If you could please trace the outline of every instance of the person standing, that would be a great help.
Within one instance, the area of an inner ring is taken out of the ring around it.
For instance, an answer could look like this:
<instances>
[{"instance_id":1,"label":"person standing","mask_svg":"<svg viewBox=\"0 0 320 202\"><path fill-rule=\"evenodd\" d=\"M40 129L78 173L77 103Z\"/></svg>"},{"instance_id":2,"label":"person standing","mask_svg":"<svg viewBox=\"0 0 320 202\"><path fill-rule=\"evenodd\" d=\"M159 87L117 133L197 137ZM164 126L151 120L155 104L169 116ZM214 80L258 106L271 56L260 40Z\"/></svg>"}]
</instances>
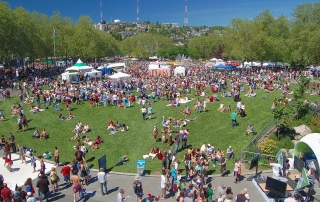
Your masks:
<instances>
[{"instance_id":1,"label":"person standing","mask_svg":"<svg viewBox=\"0 0 320 202\"><path fill-rule=\"evenodd\" d=\"M185 130L184 131L182 135L182 147L184 150L187 146L188 131L188 130L189 129Z\"/></svg>"},{"instance_id":2,"label":"person standing","mask_svg":"<svg viewBox=\"0 0 320 202\"><path fill-rule=\"evenodd\" d=\"M13 153L17 152L16 151L15 138L15 135L14 137L12 133L9 133L9 138L8 139Z\"/></svg>"},{"instance_id":3,"label":"person standing","mask_svg":"<svg viewBox=\"0 0 320 202\"><path fill-rule=\"evenodd\" d=\"M178 153L179 146L180 140L179 133L176 133L176 134L174 138L175 149L174 152L175 154Z\"/></svg>"},{"instance_id":4,"label":"person standing","mask_svg":"<svg viewBox=\"0 0 320 202\"><path fill-rule=\"evenodd\" d=\"M136 196L136 202L142 202L143 193L143 189L142 184L140 180L140 176L136 176L134 183L133 181L133 186L134 192Z\"/></svg>"},{"instance_id":5,"label":"person standing","mask_svg":"<svg viewBox=\"0 0 320 202\"><path fill-rule=\"evenodd\" d=\"M149 104L148 109L148 120L151 120L152 116L152 112L153 114L152 110L153 111L151 104Z\"/></svg>"},{"instance_id":6,"label":"person standing","mask_svg":"<svg viewBox=\"0 0 320 202\"><path fill-rule=\"evenodd\" d=\"M72 172L72 176L71 177L70 182L73 183L73 194L74 202L76 202L76 195L79 191L79 199L81 199L80 196L81 195L80 192L82 189L81 183L80 182L80 178L79 178L77 170L73 170Z\"/></svg>"},{"instance_id":7,"label":"person standing","mask_svg":"<svg viewBox=\"0 0 320 202\"><path fill-rule=\"evenodd\" d=\"M59 149L58 151L57 146L55 146L54 149L54 156L55 164L53 165L58 166L59 166Z\"/></svg>"},{"instance_id":8,"label":"person standing","mask_svg":"<svg viewBox=\"0 0 320 202\"><path fill-rule=\"evenodd\" d=\"M275 163L270 163L270 166L272 166L273 172L273 178L276 179L280 177L281 177L282 173L282 167L278 162L278 161L277 159Z\"/></svg>"},{"instance_id":9,"label":"person standing","mask_svg":"<svg viewBox=\"0 0 320 202\"><path fill-rule=\"evenodd\" d=\"M221 160L220 164L221 162L221 168L220 169L222 178L223 177L224 177L226 173L226 160L224 154L222 154L221 157L220 162Z\"/></svg>"},{"instance_id":10,"label":"person standing","mask_svg":"<svg viewBox=\"0 0 320 202\"><path fill-rule=\"evenodd\" d=\"M58 193L60 191L59 188L59 183L58 185L59 180L59 176L57 174L55 167L52 167L51 170L50 176L52 187L52 191L53 195L55 193L55 189L57 189Z\"/></svg>"},{"instance_id":11,"label":"person standing","mask_svg":"<svg viewBox=\"0 0 320 202\"><path fill-rule=\"evenodd\" d=\"M104 168L100 168L99 173L98 171L98 176L97 176L99 181L102 195L106 195L108 194L107 189L107 183L106 174L104 170Z\"/></svg>"},{"instance_id":12,"label":"person standing","mask_svg":"<svg viewBox=\"0 0 320 202\"><path fill-rule=\"evenodd\" d=\"M4 156L7 157L11 159L11 148L9 144L7 143L9 142L5 142L4 147Z\"/></svg>"},{"instance_id":13,"label":"person standing","mask_svg":"<svg viewBox=\"0 0 320 202\"><path fill-rule=\"evenodd\" d=\"M127 200L128 199L123 196L124 192L123 188L122 190L121 188L117 196L117 202L126 202Z\"/></svg>"},{"instance_id":14,"label":"person standing","mask_svg":"<svg viewBox=\"0 0 320 202\"><path fill-rule=\"evenodd\" d=\"M21 161L21 164L25 163L26 165L25 152L23 148L19 143L18 145L19 157Z\"/></svg>"},{"instance_id":15,"label":"person standing","mask_svg":"<svg viewBox=\"0 0 320 202\"><path fill-rule=\"evenodd\" d=\"M50 200L48 198L50 193L49 189L49 186L50 184L48 180L44 174L40 174L36 186L38 188L39 192L40 201L42 202L45 198L47 202Z\"/></svg>"},{"instance_id":16,"label":"person standing","mask_svg":"<svg viewBox=\"0 0 320 202\"><path fill-rule=\"evenodd\" d=\"M158 130L157 126L154 126L153 132L154 142L157 142Z\"/></svg>"},{"instance_id":17,"label":"person standing","mask_svg":"<svg viewBox=\"0 0 320 202\"><path fill-rule=\"evenodd\" d=\"M234 168L234 182L237 183L237 181L241 180L239 179L241 170L241 165L240 160L236 160Z\"/></svg>"},{"instance_id":18,"label":"person standing","mask_svg":"<svg viewBox=\"0 0 320 202\"><path fill-rule=\"evenodd\" d=\"M3 189L1 191L1 195L3 202L11 202L12 198L12 193L10 189L8 188L7 183L4 183L3 185Z\"/></svg>"},{"instance_id":19,"label":"person standing","mask_svg":"<svg viewBox=\"0 0 320 202\"><path fill-rule=\"evenodd\" d=\"M147 110L146 110L145 106L142 106L142 108L140 110L142 114L142 119L145 120L146 120L146 114Z\"/></svg>"},{"instance_id":20,"label":"person standing","mask_svg":"<svg viewBox=\"0 0 320 202\"><path fill-rule=\"evenodd\" d=\"M166 199L166 171L164 170L162 171L161 180L161 184L160 182L161 190L161 197L162 201L164 199Z\"/></svg>"},{"instance_id":21,"label":"person standing","mask_svg":"<svg viewBox=\"0 0 320 202\"><path fill-rule=\"evenodd\" d=\"M70 174L71 170L70 166L67 165L67 163L64 163L64 165L60 171L60 173L62 173L64 178L64 182L65 181L67 186L71 185L70 184Z\"/></svg>"},{"instance_id":22,"label":"person standing","mask_svg":"<svg viewBox=\"0 0 320 202\"><path fill-rule=\"evenodd\" d=\"M236 124L236 119L237 115L236 111L234 111L231 113L231 117L232 127L235 127L237 123Z\"/></svg>"}]
</instances>

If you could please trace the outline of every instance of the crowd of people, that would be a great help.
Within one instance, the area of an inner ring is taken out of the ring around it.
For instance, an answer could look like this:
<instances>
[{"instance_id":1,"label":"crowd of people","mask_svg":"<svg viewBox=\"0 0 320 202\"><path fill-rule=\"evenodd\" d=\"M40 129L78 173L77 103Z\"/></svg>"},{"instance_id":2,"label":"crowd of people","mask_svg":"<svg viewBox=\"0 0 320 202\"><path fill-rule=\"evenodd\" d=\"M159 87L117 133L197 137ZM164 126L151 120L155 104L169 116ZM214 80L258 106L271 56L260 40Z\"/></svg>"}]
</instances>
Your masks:
<instances>
[{"instance_id":1,"label":"crowd of people","mask_svg":"<svg viewBox=\"0 0 320 202\"><path fill-rule=\"evenodd\" d=\"M236 116L245 117L246 113L246 104L240 99L242 94L249 97L257 96L256 89L263 89L265 93L272 93L276 90L282 90L282 102L288 102L292 97L290 85L296 84L300 75L313 76L312 72L306 71L293 71L281 70L277 72L271 70L259 69L234 70L228 73L224 72L213 72L205 68L205 64L196 62L189 66L185 76L180 75L176 76L165 75L161 76L151 76L148 72L148 62L132 62L126 72L131 74L131 78L126 80L98 80L94 78L82 82L78 84L74 84L59 80L54 77L44 77L42 73L49 70L53 75L63 72L65 67L53 68L51 65L48 69L43 65L37 64L33 67L19 69L20 76L25 78L17 82L15 69L0 70L0 78L2 85L1 96L7 100L10 96L5 88L11 88L19 92L18 96L21 102L12 104L12 115L17 116L18 132L24 132L28 127L28 121L24 109L27 104L31 105L30 113L42 112L50 105L58 107L64 103L69 115L65 117L60 112L59 121L69 120L75 117L71 112L72 105L78 105L83 102L88 102L91 107L113 106L118 107L129 107L134 103L141 105L142 120L151 120L153 112L152 103L157 100L171 101L170 107L178 107L181 101L188 101L192 99L183 95L196 88L196 95L204 98L198 98L193 108L196 113L207 112L207 103L219 101L219 93L223 97L229 97L235 101L235 110L221 103L217 111L231 113L232 128L237 126ZM188 123L197 120L186 117L181 118L163 117L161 123L162 127L159 131L156 125L153 130L153 137L155 142L159 142L168 146L162 150L154 146L143 158L160 159L162 172L161 181L162 194L157 199L165 199L170 191L174 192L178 201L213 201L212 195L215 191L219 193L217 199L221 201L230 201L236 198L238 202L250 200L247 190L243 189L238 195L233 195L231 187L219 186L214 190L212 183L208 183L209 166L215 167L219 164L222 177L227 175L226 162L234 162L234 182L236 183L240 180L241 170L241 163L235 155L231 146L223 150L205 142L201 145L193 145L187 140L190 135ZM74 135L68 139L76 141L74 147L76 151L71 166L64 165L61 172L67 184L73 183L74 200L76 200L76 193L81 193L81 184L88 184L90 176L90 167L86 164L85 156L88 151L87 144L93 150L99 149L103 143L102 137L98 136L92 141L87 135L84 141L80 141L80 133L88 133L91 129L87 123L83 125L80 120L72 131ZM8 166L10 169L11 152L16 152L14 137L11 132L8 138L8 142L2 139L1 144L4 148ZM46 200L50 182L44 174L45 168L42 168L39 177L39 197ZM125 132L130 129L127 125L118 121L114 123L110 120L107 128L113 136L117 131ZM58 181L58 175L53 169L50 174L50 178L53 192L59 191ZM32 137L46 140L49 137L45 127L40 134L37 128ZM186 104L184 109L180 111L183 116L187 116L194 112ZM246 130L247 134L256 134L251 123ZM55 164L59 166L59 151L55 148ZM34 158L31 153L32 163L38 160L43 167L43 159L39 157ZM185 176L181 176L179 166L183 163L185 170ZM184 152L184 157L180 161L177 157L177 152ZM26 194L20 195L33 197L34 193L26 190ZM137 192L138 188L134 185L135 192L138 199L143 196ZM100 174L99 182L105 184L105 178ZM314 87L312 92L316 94L319 85ZM179 129L177 133L173 134L173 128ZM120 190L121 202L125 201ZM105 185L101 187L102 193L106 194L106 190L102 190ZM134 96L133 91L137 92L139 96ZM158 139L158 133L161 132L160 141ZM278 102L271 107L276 108ZM43 89L47 85L50 89ZM136 178L136 185L140 179ZM29 76L32 75L31 82ZM211 88L211 93L207 91ZM121 158L128 159L127 156Z\"/></svg>"}]
</instances>

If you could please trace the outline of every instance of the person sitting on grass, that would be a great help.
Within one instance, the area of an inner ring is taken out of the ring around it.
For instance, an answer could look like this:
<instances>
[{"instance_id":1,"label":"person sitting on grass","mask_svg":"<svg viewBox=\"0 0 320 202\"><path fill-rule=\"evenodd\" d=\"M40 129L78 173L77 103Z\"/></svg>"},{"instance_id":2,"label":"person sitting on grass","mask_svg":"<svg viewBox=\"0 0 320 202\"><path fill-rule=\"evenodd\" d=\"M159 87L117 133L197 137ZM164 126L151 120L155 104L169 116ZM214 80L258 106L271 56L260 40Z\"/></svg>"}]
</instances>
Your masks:
<instances>
[{"instance_id":1,"label":"person sitting on grass","mask_svg":"<svg viewBox=\"0 0 320 202\"><path fill-rule=\"evenodd\" d=\"M120 130L121 132L125 132L128 131L128 125L127 127L124 123L122 127Z\"/></svg>"},{"instance_id":2,"label":"person sitting on grass","mask_svg":"<svg viewBox=\"0 0 320 202\"><path fill-rule=\"evenodd\" d=\"M48 138L48 135L45 128L44 128L40 135L40 139L44 139Z\"/></svg>"},{"instance_id":3,"label":"person sitting on grass","mask_svg":"<svg viewBox=\"0 0 320 202\"><path fill-rule=\"evenodd\" d=\"M83 143L88 144L90 143L88 142L92 142L91 141L88 135L87 134L83 142Z\"/></svg>"},{"instance_id":4,"label":"person sitting on grass","mask_svg":"<svg viewBox=\"0 0 320 202\"><path fill-rule=\"evenodd\" d=\"M33 134L33 136L31 137L36 138L40 138L40 131L39 133L38 128Z\"/></svg>"},{"instance_id":5,"label":"person sitting on grass","mask_svg":"<svg viewBox=\"0 0 320 202\"><path fill-rule=\"evenodd\" d=\"M59 120L63 121L64 119L65 121L65 117L61 114L63 113L60 113L59 118Z\"/></svg>"},{"instance_id":6,"label":"person sitting on grass","mask_svg":"<svg viewBox=\"0 0 320 202\"><path fill-rule=\"evenodd\" d=\"M67 118L65 119L70 120L74 118L74 117L70 111L69 114Z\"/></svg>"},{"instance_id":7,"label":"person sitting on grass","mask_svg":"<svg viewBox=\"0 0 320 202\"><path fill-rule=\"evenodd\" d=\"M256 131L255 133L252 125L251 123L250 123L247 129L247 135L253 134L254 136L256 133Z\"/></svg>"},{"instance_id":8,"label":"person sitting on grass","mask_svg":"<svg viewBox=\"0 0 320 202\"><path fill-rule=\"evenodd\" d=\"M223 112L227 109L225 108L223 103L221 103L219 109L218 107L217 111L222 112Z\"/></svg>"},{"instance_id":9,"label":"person sitting on grass","mask_svg":"<svg viewBox=\"0 0 320 202\"><path fill-rule=\"evenodd\" d=\"M152 148L151 149L149 153L150 154L144 155L143 156L144 159L151 158L153 161L155 157L157 157L159 150L158 148L154 147Z\"/></svg>"},{"instance_id":10,"label":"person sitting on grass","mask_svg":"<svg viewBox=\"0 0 320 202\"><path fill-rule=\"evenodd\" d=\"M91 148L93 151L97 149L99 149L99 144L103 143L103 141L100 136L97 136L97 137L93 143L91 147Z\"/></svg>"},{"instance_id":11,"label":"person sitting on grass","mask_svg":"<svg viewBox=\"0 0 320 202\"><path fill-rule=\"evenodd\" d=\"M82 133L86 133L90 131L90 128L88 124L84 124L84 127L83 128Z\"/></svg>"},{"instance_id":12,"label":"person sitting on grass","mask_svg":"<svg viewBox=\"0 0 320 202\"><path fill-rule=\"evenodd\" d=\"M128 160L129 162L129 159L126 155L125 153L125 155L121 157L116 165L117 166L118 166L125 164Z\"/></svg>"},{"instance_id":13,"label":"person sitting on grass","mask_svg":"<svg viewBox=\"0 0 320 202\"><path fill-rule=\"evenodd\" d=\"M111 125L109 125L107 129L108 130L110 130L110 134L108 135L114 135L116 133L116 129L115 126Z\"/></svg>"}]
</instances>

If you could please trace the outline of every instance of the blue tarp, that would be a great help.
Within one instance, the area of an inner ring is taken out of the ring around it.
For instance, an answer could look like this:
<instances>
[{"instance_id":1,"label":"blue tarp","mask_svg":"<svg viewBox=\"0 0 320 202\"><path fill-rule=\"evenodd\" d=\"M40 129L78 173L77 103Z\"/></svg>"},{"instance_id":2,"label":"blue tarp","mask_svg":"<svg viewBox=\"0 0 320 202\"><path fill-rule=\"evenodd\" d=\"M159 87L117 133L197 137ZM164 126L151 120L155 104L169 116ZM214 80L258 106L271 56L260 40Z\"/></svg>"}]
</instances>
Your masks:
<instances>
[{"instance_id":1,"label":"blue tarp","mask_svg":"<svg viewBox=\"0 0 320 202\"><path fill-rule=\"evenodd\" d=\"M112 69L108 67L104 67L102 70L102 75L105 74L111 75L112 73Z\"/></svg>"},{"instance_id":2,"label":"blue tarp","mask_svg":"<svg viewBox=\"0 0 320 202\"><path fill-rule=\"evenodd\" d=\"M226 66L222 64L220 64L216 66L216 69L226 68Z\"/></svg>"}]
</instances>

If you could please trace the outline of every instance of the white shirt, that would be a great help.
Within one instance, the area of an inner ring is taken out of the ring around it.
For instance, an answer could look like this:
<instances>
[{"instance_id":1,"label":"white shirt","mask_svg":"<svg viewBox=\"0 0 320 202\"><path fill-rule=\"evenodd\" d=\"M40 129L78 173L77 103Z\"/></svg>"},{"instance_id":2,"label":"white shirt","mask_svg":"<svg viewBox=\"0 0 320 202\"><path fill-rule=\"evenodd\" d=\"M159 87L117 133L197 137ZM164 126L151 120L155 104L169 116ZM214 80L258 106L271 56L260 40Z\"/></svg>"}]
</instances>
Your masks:
<instances>
[{"instance_id":1,"label":"white shirt","mask_svg":"<svg viewBox=\"0 0 320 202\"><path fill-rule=\"evenodd\" d=\"M117 202L123 202L123 197L120 192L119 194L118 192L117 198Z\"/></svg>"},{"instance_id":2,"label":"white shirt","mask_svg":"<svg viewBox=\"0 0 320 202\"><path fill-rule=\"evenodd\" d=\"M166 188L166 179L164 175L161 175L161 188Z\"/></svg>"},{"instance_id":3,"label":"white shirt","mask_svg":"<svg viewBox=\"0 0 320 202\"><path fill-rule=\"evenodd\" d=\"M279 172L282 167L280 164L276 163L270 163L270 165L271 165L273 169L273 173L279 175Z\"/></svg>"},{"instance_id":4,"label":"white shirt","mask_svg":"<svg viewBox=\"0 0 320 202\"><path fill-rule=\"evenodd\" d=\"M98 179L100 183L105 183L106 181L106 173L104 172L99 172L98 175Z\"/></svg>"}]
</instances>

